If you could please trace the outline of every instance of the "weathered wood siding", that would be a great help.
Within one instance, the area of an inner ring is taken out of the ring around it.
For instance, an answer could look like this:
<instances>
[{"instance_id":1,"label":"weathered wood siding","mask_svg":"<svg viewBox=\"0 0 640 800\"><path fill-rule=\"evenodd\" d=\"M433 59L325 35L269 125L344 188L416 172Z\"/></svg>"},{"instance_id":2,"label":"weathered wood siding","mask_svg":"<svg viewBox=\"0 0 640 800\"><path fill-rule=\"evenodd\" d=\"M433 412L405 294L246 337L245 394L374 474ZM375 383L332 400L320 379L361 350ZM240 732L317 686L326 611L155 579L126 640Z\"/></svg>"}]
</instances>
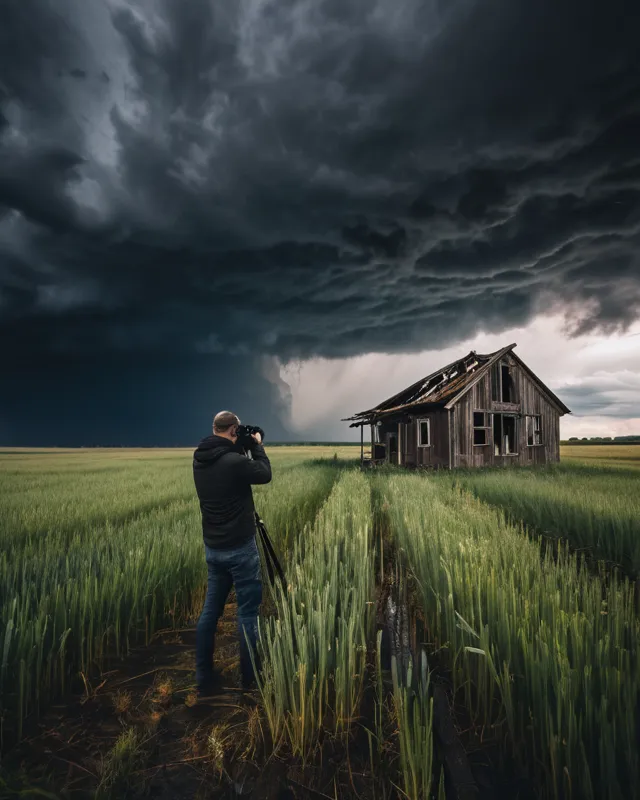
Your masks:
<instances>
[{"instance_id":1,"label":"weathered wood siding","mask_svg":"<svg viewBox=\"0 0 640 800\"><path fill-rule=\"evenodd\" d=\"M419 452L422 448L417 447L418 436L417 435L417 424L410 422L403 425L403 446L402 463L408 466L414 466L418 464Z\"/></svg>"},{"instance_id":2,"label":"weathered wood siding","mask_svg":"<svg viewBox=\"0 0 640 800\"><path fill-rule=\"evenodd\" d=\"M410 467L432 467L436 468L449 467L449 428L448 411L441 409L434 409L422 414L417 414L408 419L400 422L400 437L399 442L401 457L401 464ZM418 447L418 422L422 419L430 419L431 442L429 447ZM379 429L382 440L386 442L387 433L398 434L398 420L386 420ZM393 464L398 462L394 459Z\"/></svg>"},{"instance_id":3,"label":"weathered wood siding","mask_svg":"<svg viewBox=\"0 0 640 800\"><path fill-rule=\"evenodd\" d=\"M455 406L452 432L454 452L453 465L463 467L500 466L541 464L559 461L559 412L524 370L507 356L514 382L517 403L504 403L492 400L491 372L484 376ZM516 421L517 453L508 455L494 455L494 413L514 414ZM487 445L474 445L473 416L474 411L488 412L490 429ZM526 415L541 415L542 445L527 445Z\"/></svg>"},{"instance_id":4,"label":"weathered wood siding","mask_svg":"<svg viewBox=\"0 0 640 800\"><path fill-rule=\"evenodd\" d=\"M489 443L484 446L473 446L473 411L483 411L491 414L492 408L490 374L480 380L454 407L453 424L452 423L454 454L453 465L461 467L473 467L488 466L494 464L493 453L493 426L489 432Z\"/></svg>"},{"instance_id":5,"label":"weathered wood siding","mask_svg":"<svg viewBox=\"0 0 640 800\"><path fill-rule=\"evenodd\" d=\"M559 427L560 413L524 370L517 368L519 387L523 417L521 435L521 446L525 456L521 463L528 464L541 464L558 462L560 458L560 432ZM533 414L541 415L542 445L528 446L525 421L524 416Z\"/></svg>"},{"instance_id":6,"label":"weathered wood siding","mask_svg":"<svg viewBox=\"0 0 640 800\"><path fill-rule=\"evenodd\" d=\"M449 456L448 411L436 409L412 417L410 421L404 425L406 441L406 446L403 450L403 462L408 466L433 467L440 468L448 466ZM427 447L418 447L418 421L422 419L430 419L431 444Z\"/></svg>"}]
</instances>

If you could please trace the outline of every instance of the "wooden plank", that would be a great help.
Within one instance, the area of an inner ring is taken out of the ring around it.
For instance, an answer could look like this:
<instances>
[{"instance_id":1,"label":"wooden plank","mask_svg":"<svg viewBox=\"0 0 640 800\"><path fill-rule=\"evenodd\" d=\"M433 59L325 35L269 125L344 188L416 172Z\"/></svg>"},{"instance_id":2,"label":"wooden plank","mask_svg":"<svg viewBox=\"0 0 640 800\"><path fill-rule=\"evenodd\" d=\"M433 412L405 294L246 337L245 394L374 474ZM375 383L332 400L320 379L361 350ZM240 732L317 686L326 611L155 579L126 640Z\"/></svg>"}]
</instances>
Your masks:
<instances>
[{"instance_id":1,"label":"wooden plank","mask_svg":"<svg viewBox=\"0 0 640 800\"><path fill-rule=\"evenodd\" d=\"M405 446L405 463L412 465L417 465L417 439L416 432L417 424L414 418L410 418L409 422L405 424L404 430Z\"/></svg>"},{"instance_id":2,"label":"wooden plank","mask_svg":"<svg viewBox=\"0 0 640 800\"><path fill-rule=\"evenodd\" d=\"M517 403L513 403L501 402L493 401L493 410L496 412L517 413L521 413L522 409L521 404Z\"/></svg>"},{"instance_id":3,"label":"wooden plank","mask_svg":"<svg viewBox=\"0 0 640 800\"><path fill-rule=\"evenodd\" d=\"M407 440L407 447L406 451L409 455L408 462L421 466L427 467L431 466L438 467L449 465L448 413L440 409L436 409L425 414L413 417L410 423L405 426L405 433ZM429 420L430 426L430 446L426 447L418 446L418 424L420 420Z\"/></svg>"},{"instance_id":4,"label":"wooden plank","mask_svg":"<svg viewBox=\"0 0 640 800\"><path fill-rule=\"evenodd\" d=\"M453 413L444 410L440 410L437 415L438 436L436 442L436 449L434 455L434 460L437 466L449 468L451 465L451 453L452 449L451 438L453 431Z\"/></svg>"}]
</instances>

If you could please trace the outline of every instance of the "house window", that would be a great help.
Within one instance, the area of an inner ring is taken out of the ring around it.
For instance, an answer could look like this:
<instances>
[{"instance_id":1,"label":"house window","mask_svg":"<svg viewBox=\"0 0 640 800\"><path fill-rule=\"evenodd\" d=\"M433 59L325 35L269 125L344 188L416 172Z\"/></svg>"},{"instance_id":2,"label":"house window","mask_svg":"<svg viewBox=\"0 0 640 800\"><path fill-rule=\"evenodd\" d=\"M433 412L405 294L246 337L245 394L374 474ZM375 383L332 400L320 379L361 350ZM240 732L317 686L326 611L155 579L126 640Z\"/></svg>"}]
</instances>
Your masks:
<instances>
[{"instance_id":1,"label":"house window","mask_svg":"<svg viewBox=\"0 0 640 800\"><path fill-rule=\"evenodd\" d=\"M511 368L508 364L504 362L493 364L492 371L492 400L498 402L513 403L517 403L515 388L515 384Z\"/></svg>"},{"instance_id":2,"label":"house window","mask_svg":"<svg viewBox=\"0 0 640 800\"><path fill-rule=\"evenodd\" d=\"M507 415L498 414L494 414L493 424L494 434L494 455L518 455L517 438L517 426L516 417Z\"/></svg>"},{"instance_id":3,"label":"house window","mask_svg":"<svg viewBox=\"0 0 640 800\"><path fill-rule=\"evenodd\" d=\"M489 438L490 430L489 415L487 412L479 411L473 411L473 442L474 446L485 446L489 444L490 436Z\"/></svg>"},{"instance_id":4,"label":"house window","mask_svg":"<svg viewBox=\"0 0 640 800\"><path fill-rule=\"evenodd\" d=\"M502 379L501 384L502 402L515 403L515 395L513 378L509 366L505 364L501 364L501 377Z\"/></svg>"},{"instance_id":5,"label":"house window","mask_svg":"<svg viewBox=\"0 0 640 800\"><path fill-rule=\"evenodd\" d=\"M541 416L539 415L531 415L526 417L527 441L528 446L542 445Z\"/></svg>"},{"instance_id":6,"label":"house window","mask_svg":"<svg viewBox=\"0 0 640 800\"><path fill-rule=\"evenodd\" d=\"M417 421L418 429L418 447L427 447L431 445L430 438L430 419L421 419Z\"/></svg>"}]
</instances>

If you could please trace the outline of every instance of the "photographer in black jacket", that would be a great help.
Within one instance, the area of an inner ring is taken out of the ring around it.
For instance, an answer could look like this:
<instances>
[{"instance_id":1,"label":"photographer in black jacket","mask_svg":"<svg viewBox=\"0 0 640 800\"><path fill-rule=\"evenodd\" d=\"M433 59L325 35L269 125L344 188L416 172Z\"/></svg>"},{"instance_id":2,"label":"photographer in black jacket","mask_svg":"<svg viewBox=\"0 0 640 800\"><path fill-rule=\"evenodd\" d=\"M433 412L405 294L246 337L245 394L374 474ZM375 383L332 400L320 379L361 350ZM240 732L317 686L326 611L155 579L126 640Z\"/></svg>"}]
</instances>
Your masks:
<instances>
[{"instance_id":1,"label":"photographer in black jacket","mask_svg":"<svg viewBox=\"0 0 640 800\"><path fill-rule=\"evenodd\" d=\"M222 411L214 417L213 435L202 440L194 453L193 467L194 481L200 503L205 553L208 569L208 585L206 599L197 625L196 640L196 678L199 694L209 694L219 686L219 677L213 670L214 641L217 625L232 586L236 590L242 685L245 690L253 686L254 674L245 636L245 631L251 643L256 661L257 616L262 597L260 559L256 541L256 524L252 485L269 483L272 477L271 466L258 433L250 437L251 459L238 444L239 418L231 412Z\"/></svg>"}]
</instances>

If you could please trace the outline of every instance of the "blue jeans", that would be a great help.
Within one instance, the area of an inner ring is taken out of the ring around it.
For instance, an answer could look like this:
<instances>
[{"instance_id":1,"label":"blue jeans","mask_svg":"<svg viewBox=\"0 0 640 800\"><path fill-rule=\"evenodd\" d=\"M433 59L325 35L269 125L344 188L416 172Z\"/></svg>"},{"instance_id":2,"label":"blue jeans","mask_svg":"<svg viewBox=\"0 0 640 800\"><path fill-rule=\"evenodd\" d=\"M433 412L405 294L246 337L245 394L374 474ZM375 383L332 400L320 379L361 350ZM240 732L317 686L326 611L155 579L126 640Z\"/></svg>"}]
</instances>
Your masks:
<instances>
[{"instance_id":1,"label":"blue jeans","mask_svg":"<svg viewBox=\"0 0 640 800\"><path fill-rule=\"evenodd\" d=\"M203 688L213 680L213 661L214 643L218 620L222 615L229 592L234 585L237 601L237 620L240 649L240 668L243 687L250 685L255 675L245 636L245 631L251 644L257 669L259 668L256 650L258 610L262 599L262 589L259 554L255 537L238 548L222 550L212 549L205 544L205 552L208 571L207 595L196 627L196 679L198 687Z\"/></svg>"}]
</instances>

